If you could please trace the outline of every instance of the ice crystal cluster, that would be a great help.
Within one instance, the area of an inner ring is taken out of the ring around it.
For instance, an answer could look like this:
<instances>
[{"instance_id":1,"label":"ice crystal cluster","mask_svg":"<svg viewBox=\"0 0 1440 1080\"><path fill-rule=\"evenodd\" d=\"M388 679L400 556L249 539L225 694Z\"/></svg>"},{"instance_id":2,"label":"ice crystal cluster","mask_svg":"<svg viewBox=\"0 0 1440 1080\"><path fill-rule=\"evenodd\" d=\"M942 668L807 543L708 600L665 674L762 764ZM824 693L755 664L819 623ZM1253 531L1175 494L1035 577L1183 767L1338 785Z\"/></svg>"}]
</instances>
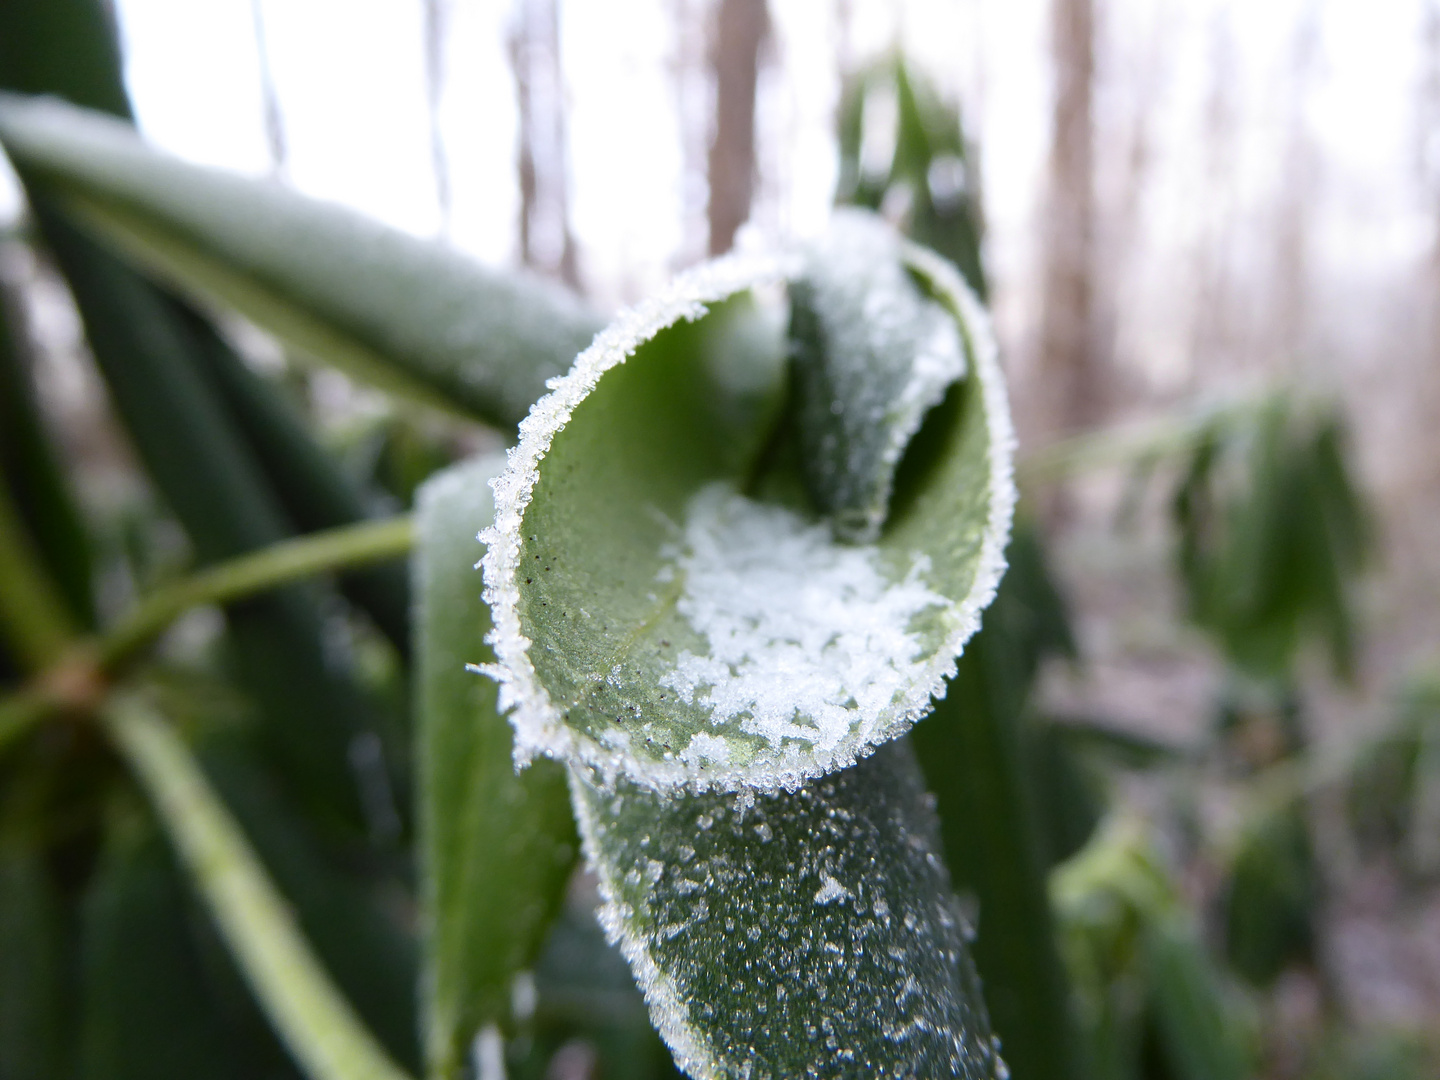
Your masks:
<instances>
[{"instance_id":1,"label":"ice crystal cluster","mask_svg":"<svg viewBox=\"0 0 1440 1080\"><path fill-rule=\"evenodd\" d=\"M928 608L944 608L948 601L923 583L928 561L922 554L899 582L887 578L875 547L836 544L826 523L809 522L787 507L761 504L718 482L702 489L690 503L682 541L668 549L674 563L665 570L684 581L676 608L709 647L702 656L684 649L660 683L677 691L685 703L704 702L716 727L734 724L778 747L787 740L808 744L823 753L833 753L848 736L869 742L882 713L922 676L923 642L909 627Z\"/></svg>"}]
</instances>

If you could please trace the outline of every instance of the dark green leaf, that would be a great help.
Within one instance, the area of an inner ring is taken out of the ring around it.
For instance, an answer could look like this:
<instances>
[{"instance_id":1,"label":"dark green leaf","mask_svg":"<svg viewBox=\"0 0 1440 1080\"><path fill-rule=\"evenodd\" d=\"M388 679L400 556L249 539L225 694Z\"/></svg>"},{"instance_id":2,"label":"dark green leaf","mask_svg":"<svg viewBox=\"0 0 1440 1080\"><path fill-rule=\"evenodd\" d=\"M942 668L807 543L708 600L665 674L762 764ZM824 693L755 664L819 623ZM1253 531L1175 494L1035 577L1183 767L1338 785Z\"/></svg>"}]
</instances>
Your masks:
<instances>
[{"instance_id":1,"label":"dark green leaf","mask_svg":"<svg viewBox=\"0 0 1440 1080\"><path fill-rule=\"evenodd\" d=\"M335 983L369 1029L398 1061L411 1066L418 1063L416 1000L417 970L415 940L393 905L400 882L327 847L290 798L266 774L260 762L239 737L218 734L197 747L207 775L288 902L305 937Z\"/></svg>"},{"instance_id":2,"label":"dark green leaf","mask_svg":"<svg viewBox=\"0 0 1440 1080\"><path fill-rule=\"evenodd\" d=\"M1248 1080L1253 1068L1243 1040L1244 1032L1223 986L1197 935L1176 916L1155 918L1144 930L1143 945L1145 975L1150 984L1150 1006L1166 1059L1166 1074L1178 1080Z\"/></svg>"},{"instance_id":3,"label":"dark green leaf","mask_svg":"<svg viewBox=\"0 0 1440 1080\"><path fill-rule=\"evenodd\" d=\"M1068 725L1033 715L1020 717L1021 755L1031 800L1036 808L1043 865L1048 868L1065 860L1082 848L1105 812L1107 792L1101 776L1088 759L1077 752L1069 736Z\"/></svg>"},{"instance_id":4,"label":"dark green leaf","mask_svg":"<svg viewBox=\"0 0 1440 1080\"><path fill-rule=\"evenodd\" d=\"M459 465L436 476L417 492L416 592L419 597L417 707L421 846L420 869L425 931L423 988L426 1007L426 1054L432 1076L457 1077L474 1038L484 1025L512 1028L511 1004L514 979L535 962L547 927L557 911L578 852L563 767L547 760L515 774L512 731L496 708L497 686L465 666L493 658L485 638L491 624L475 568L476 534L494 520L489 479L503 468L503 457Z\"/></svg>"},{"instance_id":5,"label":"dark green leaf","mask_svg":"<svg viewBox=\"0 0 1440 1080\"><path fill-rule=\"evenodd\" d=\"M1270 986L1289 964L1313 958L1321 883L1303 811L1296 807L1287 807L1250 823L1235 856L1223 898L1227 957L1233 968L1256 986Z\"/></svg>"},{"instance_id":6,"label":"dark green leaf","mask_svg":"<svg viewBox=\"0 0 1440 1080\"><path fill-rule=\"evenodd\" d=\"M205 320L187 311L196 347L192 354L253 453L287 515L302 533L359 522L375 511L358 487L317 443L296 411L267 380L251 370ZM409 653L409 589L402 566L384 565L340 575L341 591L366 613L403 656Z\"/></svg>"},{"instance_id":7,"label":"dark green leaf","mask_svg":"<svg viewBox=\"0 0 1440 1080\"><path fill-rule=\"evenodd\" d=\"M0 480L10 489L19 515L35 542L36 550L64 598L71 618L79 626L93 629L95 621L89 542L54 446L54 442L40 414L33 381L33 354L17 297L7 289L0 289Z\"/></svg>"},{"instance_id":8,"label":"dark green leaf","mask_svg":"<svg viewBox=\"0 0 1440 1080\"><path fill-rule=\"evenodd\" d=\"M1178 534L1177 557L1190 617L1212 635L1230 663L1253 678L1282 683L1291 677L1301 648L1308 638L1319 637L1328 644L1337 673L1348 676L1353 666L1355 622L1352 593L1368 544L1368 517L1344 456L1343 426L1338 415L1276 398L1259 407L1222 414L1201 428L1173 497L1173 514Z\"/></svg>"},{"instance_id":9,"label":"dark green leaf","mask_svg":"<svg viewBox=\"0 0 1440 1080\"><path fill-rule=\"evenodd\" d=\"M836 202L878 209L893 202L903 209L902 226L908 237L950 259L982 301L988 293L981 257L982 216L978 177L957 107L943 101L937 91L900 56L883 59L850 79L843 92L839 118L840 172ZM868 121L893 124L894 142L888 162L862 161L862 154L876 145L880 132L867 130ZM880 118L878 110L893 110L890 117Z\"/></svg>"},{"instance_id":10,"label":"dark green leaf","mask_svg":"<svg viewBox=\"0 0 1440 1080\"><path fill-rule=\"evenodd\" d=\"M331 204L310 199L274 183L251 180L182 162L147 148L129 126L56 103L9 98L0 107L0 137L15 163L74 215L181 288L226 304L304 352L346 368L367 381L503 426L513 425L590 340L598 324L575 301L534 279L496 273L441 245L421 241Z\"/></svg>"},{"instance_id":11,"label":"dark green leaf","mask_svg":"<svg viewBox=\"0 0 1440 1080\"><path fill-rule=\"evenodd\" d=\"M1180 892L1143 824L1133 817L1112 817L1086 848L1055 871L1050 884L1073 983L1088 1075L1099 1080L1135 1080L1158 1075L1183 1080L1242 1080L1255 1074L1245 1037L1247 1022L1234 990L1206 954L1201 941L1186 912Z\"/></svg>"},{"instance_id":12,"label":"dark green leaf","mask_svg":"<svg viewBox=\"0 0 1440 1080\"><path fill-rule=\"evenodd\" d=\"M1005 1075L994 1048L966 944L968 932L937 854L936 826L909 745L897 741L856 765L789 793L650 794L623 780L609 793L573 772L575 803L591 864L600 875L606 926L627 956L649 1003L653 1020L681 1065L695 1079L884 1076L989 1078Z\"/></svg>"},{"instance_id":13,"label":"dark green leaf","mask_svg":"<svg viewBox=\"0 0 1440 1080\"><path fill-rule=\"evenodd\" d=\"M114 834L87 896L82 933L83 1014L79 1074L85 1080L151 1080L242 1077L246 1062L236 1054L208 992L201 965L190 938L188 899L162 838L147 821Z\"/></svg>"},{"instance_id":14,"label":"dark green leaf","mask_svg":"<svg viewBox=\"0 0 1440 1080\"><path fill-rule=\"evenodd\" d=\"M126 118L131 113L124 85L112 5L103 0L8 0L0 6L0 86L20 93L57 95L77 104Z\"/></svg>"},{"instance_id":15,"label":"dark green leaf","mask_svg":"<svg viewBox=\"0 0 1440 1080\"><path fill-rule=\"evenodd\" d=\"M943 698L912 735L940 814L945 857L958 886L978 901L978 937L974 948L989 1011L1015 1080L1056 1080L1077 1075L1066 982L1053 935L1037 806L1030 789L1022 749L1022 712L1029 683L1025 646L1005 618L1013 603L1003 592L986 614L984 628L969 642Z\"/></svg>"},{"instance_id":16,"label":"dark green leaf","mask_svg":"<svg viewBox=\"0 0 1440 1080\"><path fill-rule=\"evenodd\" d=\"M36 207L46 238L66 274L85 322L87 337L114 404L145 467L186 530L202 562L247 553L293 532L251 451L200 372L193 320L180 304L143 279L41 202ZM368 707L347 675L324 655L321 617L310 592L292 588L232 606L228 612L230 656L241 682L256 700L268 747L300 791L338 817L358 821L361 808L349 759L353 738L362 731Z\"/></svg>"},{"instance_id":17,"label":"dark green leaf","mask_svg":"<svg viewBox=\"0 0 1440 1080\"><path fill-rule=\"evenodd\" d=\"M0 840L0 1075L9 1080L49 1080L60 1077L66 1026L64 987L66 958L62 936L64 928L59 900L39 851Z\"/></svg>"},{"instance_id":18,"label":"dark green leaf","mask_svg":"<svg viewBox=\"0 0 1440 1080\"><path fill-rule=\"evenodd\" d=\"M497 521L485 559L487 595L495 611L503 704L514 706L519 748L528 755L541 751L652 786L789 786L854 761L866 748L899 734L924 710L989 600L1001 570L1012 502L1009 414L982 312L942 260L905 248L898 257L948 309L965 343L969 371L914 439L898 472L888 520L876 544L850 545L835 540L828 520L807 504L794 459L793 416L772 436L777 397L784 390L784 314L775 289L802 269L796 262L725 260L682 277L669 294L617 320L523 425L521 442L497 486Z\"/></svg>"}]
</instances>

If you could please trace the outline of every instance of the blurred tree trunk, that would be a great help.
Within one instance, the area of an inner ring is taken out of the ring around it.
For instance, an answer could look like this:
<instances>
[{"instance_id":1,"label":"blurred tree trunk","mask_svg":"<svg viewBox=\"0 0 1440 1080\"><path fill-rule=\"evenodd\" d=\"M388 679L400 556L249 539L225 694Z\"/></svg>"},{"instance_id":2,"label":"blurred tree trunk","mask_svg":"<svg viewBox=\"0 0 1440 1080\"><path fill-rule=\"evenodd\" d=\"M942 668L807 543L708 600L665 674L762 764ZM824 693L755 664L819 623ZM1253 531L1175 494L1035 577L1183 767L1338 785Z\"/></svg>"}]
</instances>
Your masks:
<instances>
[{"instance_id":1,"label":"blurred tree trunk","mask_svg":"<svg viewBox=\"0 0 1440 1080\"><path fill-rule=\"evenodd\" d=\"M288 150L282 111L271 65L262 0L251 0L252 25L255 39L262 103L262 121L272 176L281 179L287 176Z\"/></svg>"},{"instance_id":2,"label":"blurred tree trunk","mask_svg":"<svg viewBox=\"0 0 1440 1080\"><path fill-rule=\"evenodd\" d=\"M521 201L519 226L521 257L524 264L560 278L573 288L579 288L578 263L569 217L567 134L565 120L566 103L559 42L560 0L518 0L508 48L516 87L519 129L518 167Z\"/></svg>"},{"instance_id":3,"label":"blurred tree trunk","mask_svg":"<svg viewBox=\"0 0 1440 1080\"><path fill-rule=\"evenodd\" d=\"M449 167L441 121L441 108L445 83L445 50L450 14L448 0L423 0L426 98L431 158L439 216L439 233L442 238L448 238L452 222L452 198Z\"/></svg>"},{"instance_id":4,"label":"blurred tree trunk","mask_svg":"<svg viewBox=\"0 0 1440 1080\"><path fill-rule=\"evenodd\" d=\"M712 41L712 3L708 0L665 0L674 34L674 46L668 69L677 116L681 162L682 228L681 239L673 259L676 267L692 264L704 258L708 250L708 158L712 132L713 92L710 56Z\"/></svg>"},{"instance_id":5,"label":"blurred tree trunk","mask_svg":"<svg viewBox=\"0 0 1440 1080\"><path fill-rule=\"evenodd\" d=\"M1055 79L1052 139L1044 236L1043 305L1035 393L1036 426L1051 438L1096 423L1103 413L1106 395L1104 363L1096 347L1094 277L1095 194L1092 105L1094 74L1094 0L1052 0L1052 51Z\"/></svg>"},{"instance_id":6,"label":"blurred tree trunk","mask_svg":"<svg viewBox=\"0 0 1440 1080\"><path fill-rule=\"evenodd\" d=\"M760 53L769 25L765 0L720 0L711 57L716 89L715 129L709 157L709 252L715 256L731 249L737 230L750 216L755 166L755 105Z\"/></svg>"}]
</instances>

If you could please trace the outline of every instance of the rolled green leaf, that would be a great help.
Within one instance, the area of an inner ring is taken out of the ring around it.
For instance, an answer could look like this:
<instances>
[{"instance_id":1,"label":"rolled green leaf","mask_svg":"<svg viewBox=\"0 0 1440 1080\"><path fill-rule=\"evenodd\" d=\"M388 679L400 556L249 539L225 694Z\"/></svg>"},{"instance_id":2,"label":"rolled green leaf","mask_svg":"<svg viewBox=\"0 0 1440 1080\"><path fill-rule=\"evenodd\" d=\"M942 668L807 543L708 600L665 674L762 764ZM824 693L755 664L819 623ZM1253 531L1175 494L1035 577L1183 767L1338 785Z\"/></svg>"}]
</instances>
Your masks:
<instances>
[{"instance_id":1,"label":"rolled green leaf","mask_svg":"<svg viewBox=\"0 0 1440 1080\"><path fill-rule=\"evenodd\" d=\"M630 961L656 1025L683 1069L696 1079L879 1076L976 1079L1008 1076L996 1052L966 944L969 932L940 859L936 821L908 743L897 741L854 766L793 791L655 795L623 780L607 792L572 770L575 806L590 863L600 877L604 925Z\"/></svg>"},{"instance_id":2,"label":"rolled green leaf","mask_svg":"<svg viewBox=\"0 0 1440 1080\"><path fill-rule=\"evenodd\" d=\"M148 148L128 124L54 101L6 97L0 104L0 140L16 165L68 212L184 291L233 308L299 350L344 368L366 381L499 426L512 426L589 342L599 323L574 300L544 283L515 273L499 274L442 245L419 240L345 209L306 197L277 184L192 165Z\"/></svg>"},{"instance_id":3,"label":"rolled green leaf","mask_svg":"<svg viewBox=\"0 0 1440 1080\"><path fill-rule=\"evenodd\" d=\"M497 686L467 670L466 663L489 654L484 638L491 625L473 566L475 534L494 519L489 481L503 467L503 458L488 458L451 468L431 479L417 494L416 594L419 600L417 652L420 867L424 937L425 1052L431 1077L458 1077L475 1036L486 1025L509 1028L515 978L535 963L545 932L559 907L579 850L562 766L546 760L516 775L510 726L496 708Z\"/></svg>"},{"instance_id":4,"label":"rolled green leaf","mask_svg":"<svg viewBox=\"0 0 1440 1080\"><path fill-rule=\"evenodd\" d=\"M809 445L807 400L824 381L789 379L786 293L806 278L805 258L725 258L682 276L666 294L618 318L533 411L496 489L497 523L486 535L486 596L493 609L502 705L512 709L521 757L544 753L647 787L795 789L807 779L848 765L922 716L995 591L1012 511L1011 430L1004 388L983 310L947 263L894 238L886 255L948 314L963 347L966 378L947 387L894 469L893 495L878 539L858 544L838 538L834 518L808 500L798 459ZM833 381L827 413L857 408L865 388ZM823 342L796 352L796 363L846 364ZM914 348L906 333L879 336L881 349ZM925 367L904 354L886 365L891 374ZM873 422L914 431L912 413L886 417ZM881 290L873 301L882 320L894 298ZM888 461L886 452L869 457L873 469Z\"/></svg>"}]
</instances>

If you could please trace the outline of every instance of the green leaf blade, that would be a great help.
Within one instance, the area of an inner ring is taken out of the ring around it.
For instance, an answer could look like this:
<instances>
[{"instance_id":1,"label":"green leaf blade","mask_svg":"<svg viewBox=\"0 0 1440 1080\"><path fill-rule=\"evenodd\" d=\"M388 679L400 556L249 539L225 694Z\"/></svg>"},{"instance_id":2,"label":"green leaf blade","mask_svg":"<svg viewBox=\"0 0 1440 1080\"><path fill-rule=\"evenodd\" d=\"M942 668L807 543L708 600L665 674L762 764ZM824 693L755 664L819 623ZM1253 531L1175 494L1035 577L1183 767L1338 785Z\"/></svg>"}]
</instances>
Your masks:
<instances>
[{"instance_id":1,"label":"green leaf blade","mask_svg":"<svg viewBox=\"0 0 1440 1080\"><path fill-rule=\"evenodd\" d=\"M1003 1076L966 946L967 930L939 861L935 822L913 756L904 742L888 745L851 769L829 775L795 792L655 796L624 782L608 793L572 771L576 814L606 902L602 920L631 963L657 1026L683 1068L698 1080L726 1077L889 1076L978 1078Z\"/></svg>"},{"instance_id":2,"label":"green leaf blade","mask_svg":"<svg viewBox=\"0 0 1440 1080\"><path fill-rule=\"evenodd\" d=\"M374 515L374 501L317 442L296 410L274 385L249 367L205 319L187 311L195 343L193 357L203 377L226 408L249 447L282 508L300 532L306 533L356 523ZM338 585L344 595L367 614L402 655L408 654L410 601L404 569L398 566L377 566L341 574Z\"/></svg>"},{"instance_id":3,"label":"green leaf blade","mask_svg":"<svg viewBox=\"0 0 1440 1080\"><path fill-rule=\"evenodd\" d=\"M6 291L0 297L0 480L8 484L14 496L15 508L35 540L36 548L59 589L75 625L89 629L95 626L90 542L51 431L41 412L34 379L34 358L27 325L19 309L19 298Z\"/></svg>"},{"instance_id":4,"label":"green leaf blade","mask_svg":"<svg viewBox=\"0 0 1440 1080\"><path fill-rule=\"evenodd\" d=\"M59 103L7 97L0 106L0 138L18 167L86 225L185 291L230 306L291 345L382 387L503 426L513 425L590 340L598 323L576 301L537 280L493 273L455 251L413 238L336 206L310 199L280 186L191 165L147 149L128 125Z\"/></svg>"},{"instance_id":5,"label":"green leaf blade","mask_svg":"<svg viewBox=\"0 0 1440 1080\"><path fill-rule=\"evenodd\" d=\"M545 760L516 775L510 726L496 709L496 685L467 669L467 662L487 658L488 609L479 601L480 579L474 569L475 535L494 518L488 481L504 464L500 457L455 466L429 480L417 495L418 709L421 875L425 928L423 990L426 1006L426 1051L431 1076L457 1077L476 1033L486 1025L510 1026L513 979L535 963L545 932L559 908L579 850L564 773L560 765Z\"/></svg>"},{"instance_id":6,"label":"green leaf blade","mask_svg":"<svg viewBox=\"0 0 1440 1080\"><path fill-rule=\"evenodd\" d=\"M86 895L80 925L82 984L76 1076L89 1080L153 1077L163 1080L205 1075L228 1079L240 1076L246 1066L260 1065L229 1038L196 951L184 883L152 823L146 821L110 838Z\"/></svg>"},{"instance_id":7,"label":"green leaf blade","mask_svg":"<svg viewBox=\"0 0 1440 1080\"><path fill-rule=\"evenodd\" d=\"M25 1079L60 1075L66 1024L64 993L65 946L63 908L43 860L43 853L5 837L0 843L0 1075Z\"/></svg>"}]
</instances>

